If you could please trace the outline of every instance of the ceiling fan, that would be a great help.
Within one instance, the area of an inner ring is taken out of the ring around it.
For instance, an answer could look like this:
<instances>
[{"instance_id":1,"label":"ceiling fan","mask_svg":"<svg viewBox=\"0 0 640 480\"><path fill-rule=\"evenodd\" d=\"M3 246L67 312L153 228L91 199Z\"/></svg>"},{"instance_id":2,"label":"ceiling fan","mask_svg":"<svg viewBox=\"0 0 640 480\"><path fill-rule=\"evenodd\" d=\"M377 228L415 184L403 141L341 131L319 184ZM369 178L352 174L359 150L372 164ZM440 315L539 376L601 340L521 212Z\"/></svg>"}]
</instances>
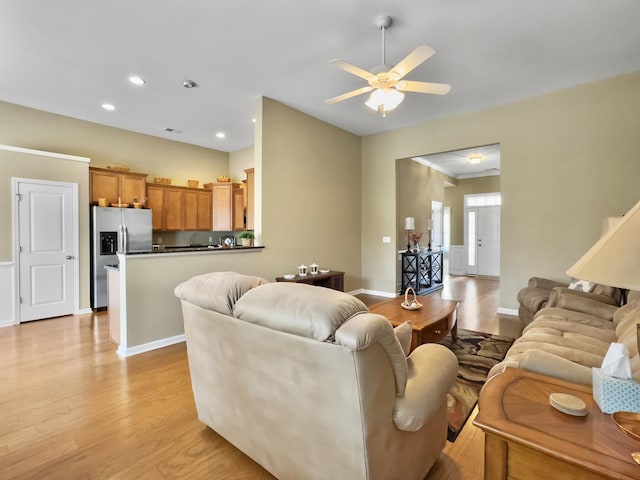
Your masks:
<instances>
[{"instance_id":1,"label":"ceiling fan","mask_svg":"<svg viewBox=\"0 0 640 480\"><path fill-rule=\"evenodd\" d=\"M365 93L373 92L365 104L374 110L378 111L383 117L401 103L404 98L404 92L415 92L442 95L446 94L451 90L451 86L447 84L402 80L405 76L429 58L435 53L434 49L425 45L418 46L394 67L385 64L385 31L392 25L392 18L388 16L381 16L376 21L376 26L382 30L382 64L368 71L338 59L334 59L330 63L340 69L364 79L368 82L366 86L326 100L325 104L333 104Z\"/></svg>"}]
</instances>

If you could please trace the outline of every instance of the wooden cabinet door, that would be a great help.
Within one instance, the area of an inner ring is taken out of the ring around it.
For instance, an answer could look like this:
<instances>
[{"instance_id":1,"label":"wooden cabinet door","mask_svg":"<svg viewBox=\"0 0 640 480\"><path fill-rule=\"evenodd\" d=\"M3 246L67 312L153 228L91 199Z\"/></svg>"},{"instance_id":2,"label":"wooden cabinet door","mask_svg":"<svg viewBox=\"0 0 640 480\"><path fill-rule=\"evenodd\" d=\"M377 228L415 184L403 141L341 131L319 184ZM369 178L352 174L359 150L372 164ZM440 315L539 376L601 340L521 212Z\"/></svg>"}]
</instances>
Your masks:
<instances>
[{"instance_id":1,"label":"wooden cabinet door","mask_svg":"<svg viewBox=\"0 0 640 480\"><path fill-rule=\"evenodd\" d=\"M246 188L247 192L246 213L246 230L254 230L254 168L244 170L247 176L247 183Z\"/></svg>"},{"instance_id":2,"label":"wooden cabinet door","mask_svg":"<svg viewBox=\"0 0 640 480\"><path fill-rule=\"evenodd\" d=\"M164 230L183 230L183 191L178 189L166 188L164 194Z\"/></svg>"},{"instance_id":3,"label":"wooden cabinet door","mask_svg":"<svg viewBox=\"0 0 640 480\"><path fill-rule=\"evenodd\" d=\"M232 225L234 230L245 230L245 191L244 185L240 184L233 184L232 193L233 200L232 201L233 205L232 209L233 219Z\"/></svg>"},{"instance_id":4,"label":"wooden cabinet door","mask_svg":"<svg viewBox=\"0 0 640 480\"><path fill-rule=\"evenodd\" d=\"M230 183L214 183L212 193L213 215L213 231L232 231L232 187Z\"/></svg>"},{"instance_id":5,"label":"wooden cabinet door","mask_svg":"<svg viewBox=\"0 0 640 480\"><path fill-rule=\"evenodd\" d=\"M213 230L212 202L212 191L203 191L201 192L197 192L197 230Z\"/></svg>"},{"instance_id":6,"label":"wooden cabinet door","mask_svg":"<svg viewBox=\"0 0 640 480\"><path fill-rule=\"evenodd\" d=\"M183 191L183 230L198 230L198 192L194 191Z\"/></svg>"},{"instance_id":7,"label":"wooden cabinet door","mask_svg":"<svg viewBox=\"0 0 640 480\"><path fill-rule=\"evenodd\" d=\"M158 186L150 185L147 188L147 198L148 196L147 204L148 208L152 209L152 226L153 230L164 230L164 188Z\"/></svg>"},{"instance_id":8,"label":"wooden cabinet door","mask_svg":"<svg viewBox=\"0 0 640 480\"><path fill-rule=\"evenodd\" d=\"M120 174L119 189L119 195L123 203L127 203L131 204L135 201L142 202L145 197L147 197L146 190L146 175L132 174Z\"/></svg>"},{"instance_id":9,"label":"wooden cabinet door","mask_svg":"<svg viewBox=\"0 0 640 480\"><path fill-rule=\"evenodd\" d=\"M107 171L89 169L90 181L90 203L97 203L99 198L106 198L108 206L109 204L118 202L119 190L119 173Z\"/></svg>"}]
</instances>

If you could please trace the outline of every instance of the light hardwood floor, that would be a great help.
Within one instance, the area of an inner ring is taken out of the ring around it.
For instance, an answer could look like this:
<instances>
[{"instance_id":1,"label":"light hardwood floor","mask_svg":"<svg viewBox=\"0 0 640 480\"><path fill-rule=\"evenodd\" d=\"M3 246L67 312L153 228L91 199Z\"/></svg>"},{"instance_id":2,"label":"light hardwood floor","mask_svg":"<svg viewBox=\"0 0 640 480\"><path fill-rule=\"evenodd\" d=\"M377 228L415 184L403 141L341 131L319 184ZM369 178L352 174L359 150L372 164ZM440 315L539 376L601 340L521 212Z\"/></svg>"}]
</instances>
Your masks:
<instances>
[{"instance_id":1,"label":"light hardwood floor","mask_svg":"<svg viewBox=\"0 0 640 480\"><path fill-rule=\"evenodd\" d=\"M241 479L265 479L273 477L210 429L197 420L190 385L185 345L180 344L124 359L115 354L115 345L109 340L108 313L100 313L56 318L0 329L0 478L7 479ZM462 277L447 277L445 290L434 294L462 300L459 316L460 328L512 335L519 333L518 319L496 315L498 282L494 280ZM426 479L482 479L483 440L480 431L473 426L470 419L454 444L450 442Z\"/></svg>"}]
</instances>

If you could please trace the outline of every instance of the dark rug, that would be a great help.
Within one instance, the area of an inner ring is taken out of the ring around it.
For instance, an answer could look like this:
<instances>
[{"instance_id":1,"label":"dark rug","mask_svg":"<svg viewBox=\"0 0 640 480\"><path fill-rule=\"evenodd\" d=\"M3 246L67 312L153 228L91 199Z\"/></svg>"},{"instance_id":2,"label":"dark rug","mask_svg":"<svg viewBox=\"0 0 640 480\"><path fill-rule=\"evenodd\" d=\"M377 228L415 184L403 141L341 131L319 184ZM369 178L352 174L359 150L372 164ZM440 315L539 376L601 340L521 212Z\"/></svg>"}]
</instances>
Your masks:
<instances>
[{"instance_id":1,"label":"dark rug","mask_svg":"<svg viewBox=\"0 0 640 480\"><path fill-rule=\"evenodd\" d=\"M458 329L458 343L452 342L450 335L439 343L447 347L456 355L459 365L457 380L449 392L447 400L448 433L447 437L450 442L454 442L477 402L480 390L486 381L489 370L503 359L514 340L513 338L460 329Z\"/></svg>"}]
</instances>

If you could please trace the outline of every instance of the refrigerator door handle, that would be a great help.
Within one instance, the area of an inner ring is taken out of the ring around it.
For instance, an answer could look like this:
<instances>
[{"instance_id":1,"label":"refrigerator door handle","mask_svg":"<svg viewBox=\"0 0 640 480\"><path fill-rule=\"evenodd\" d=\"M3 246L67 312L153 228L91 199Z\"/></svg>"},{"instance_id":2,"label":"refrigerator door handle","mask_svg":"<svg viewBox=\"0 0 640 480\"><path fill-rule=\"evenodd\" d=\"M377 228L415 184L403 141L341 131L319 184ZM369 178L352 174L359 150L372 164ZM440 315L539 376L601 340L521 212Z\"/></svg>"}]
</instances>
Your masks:
<instances>
[{"instance_id":1,"label":"refrigerator door handle","mask_svg":"<svg viewBox=\"0 0 640 480\"><path fill-rule=\"evenodd\" d=\"M128 247L128 233L127 229L125 225L120 225L119 228L119 247L118 249L119 253L127 253Z\"/></svg>"}]
</instances>

